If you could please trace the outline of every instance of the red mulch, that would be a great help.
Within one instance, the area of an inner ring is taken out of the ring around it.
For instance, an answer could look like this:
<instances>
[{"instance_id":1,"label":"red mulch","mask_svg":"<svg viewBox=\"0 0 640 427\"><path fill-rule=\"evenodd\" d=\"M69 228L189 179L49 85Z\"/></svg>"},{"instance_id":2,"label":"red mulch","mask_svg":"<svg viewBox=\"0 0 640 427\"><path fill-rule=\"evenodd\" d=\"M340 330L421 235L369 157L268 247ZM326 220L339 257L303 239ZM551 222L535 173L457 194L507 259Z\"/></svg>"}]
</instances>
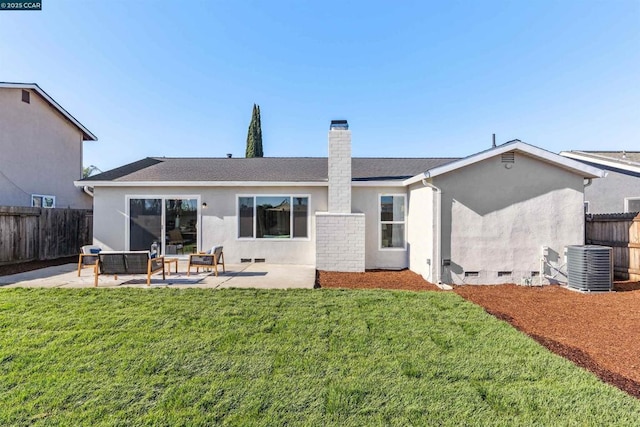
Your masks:
<instances>
[{"instance_id":1,"label":"red mulch","mask_svg":"<svg viewBox=\"0 0 640 427\"><path fill-rule=\"evenodd\" d=\"M33 261L15 264L4 265L0 265L0 276L4 276L14 274L30 271L47 267L55 266L78 262L78 255L50 260L37 261Z\"/></svg>"},{"instance_id":2,"label":"red mulch","mask_svg":"<svg viewBox=\"0 0 640 427\"><path fill-rule=\"evenodd\" d=\"M439 290L438 287L426 281L419 275L407 269L399 271L381 270L369 270L363 273L348 273L321 271L317 271L316 281L316 285L322 288L374 289L406 290L415 291L428 291Z\"/></svg>"},{"instance_id":3,"label":"red mulch","mask_svg":"<svg viewBox=\"0 0 640 427\"><path fill-rule=\"evenodd\" d=\"M528 287L511 285L473 286L456 286L454 291L468 300L484 307L487 312L502 320L506 321L553 352L592 372L604 381L617 387L640 399L640 282L618 282L615 286L616 293L581 294L558 286ZM424 291L440 290L436 286L426 281L420 276L408 270L396 271L374 270L361 273L317 272L316 284L323 288L376 289Z\"/></svg>"}]
</instances>

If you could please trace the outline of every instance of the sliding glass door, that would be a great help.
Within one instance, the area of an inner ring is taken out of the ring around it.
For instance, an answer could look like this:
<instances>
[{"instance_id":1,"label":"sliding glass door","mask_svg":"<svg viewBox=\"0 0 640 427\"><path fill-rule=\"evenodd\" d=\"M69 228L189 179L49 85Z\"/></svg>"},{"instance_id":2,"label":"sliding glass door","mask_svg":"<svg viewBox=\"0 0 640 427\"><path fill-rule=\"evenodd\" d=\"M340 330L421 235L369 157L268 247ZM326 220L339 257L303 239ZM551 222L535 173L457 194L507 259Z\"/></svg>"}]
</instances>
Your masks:
<instances>
[{"instance_id":1,"label":"sliding glass door","mask_svg":"<svg viewBox=\"0 0 640 427\"><path fill-rule=\"evenodd\" d=\"M199 239L198 226L198 199L192 197L178 198L172 196L152 198L131 197L128 204L129 212L129 250L152 250L152 245L157 244L157 250L160 254L173 255L197 252Z\"/></svg>"},{"instance_id":2,"label":"sliding glass door","mask_svg":"<svg viewBox=\"0 0 640 427\"><path fill-rule=\"evenodd\" d=\"M129 199L129 250L151 250L151 247L154 242L160 244L162 235L162 208L163 204L161 199Z\"/></svg>"}]
</instances>

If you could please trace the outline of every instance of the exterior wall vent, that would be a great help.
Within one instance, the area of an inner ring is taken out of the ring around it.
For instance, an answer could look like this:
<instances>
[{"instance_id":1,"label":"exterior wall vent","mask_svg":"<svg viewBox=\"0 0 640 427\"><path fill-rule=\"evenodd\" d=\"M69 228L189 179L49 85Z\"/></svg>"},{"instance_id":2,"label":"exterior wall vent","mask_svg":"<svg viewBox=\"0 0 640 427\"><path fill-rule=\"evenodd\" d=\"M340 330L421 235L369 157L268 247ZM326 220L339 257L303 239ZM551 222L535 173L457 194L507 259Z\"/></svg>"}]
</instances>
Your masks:
<instances>
[{"instance_id":1,"label":"exterior wall vent","mask_svg":"<svg viewBox=\"0 0 640 427\"><path fill-rule=\"evenodd\" d=\"M573 245L567 247L567 267L568 287L576 290L585 291L611 291L613 283L613 266L612 247L593 245Z\"/></svg>"},{"instance_id":2,"label":"exterior wall vent","mask_svg":"<svg viewBox=\"0 0 640 427\"><path fill-rule=\"evenodd\" d=\"M241 263L248 263L252 262L252 259L250 258L241 258Z\"/></svg>"},{"instance_id":3,"label":"exterior wall vent","mask_svg":"<svg viewBox=\"0 0 640 427\"><path fill-rule=\"evenodd\" d=\"M26 90L22 90L22 102L28 103L29 105L30 101L30 92Z\"/></svg>"},{"instance_id":4,"label":"exterior wall vent","mask_svg":"<svg viewBox=\"0 0 640 427\"><path fill-rule=\"evenodd\" d=\"M512 273L511 271L498 271L498 277L509 277L513 274Z\"/></svg>"},{"instance_id":5,"label":"exterior wall vent","mask_svg":"<svg viewBox=\"0 0 640 427\"><path fill-rule=\"evenodd\" d=\"M255 258L254 261L256 263L263 263L265 262L265 258Z\"/></svg>"},{"instance_id":6,"label":"exterior wall vent","mask_svg":"<svg viewBox=\"0 0 640 427\"><path fill-rule=\"evenodd\" d=\"M479 276L479 272L477 271L468 271L464 273L465 278L466 277L477 277Z\"/></svg>"},{"instance_id":7,"label":"exterior wall vent","mask_svg":"<svg viewBox=\"0 0 640 427\"><path fill-rule=\"evenodd\" d=\"M507 152L502 154L501 157L501 162L504 163L515 163L515 152L511 151L512 152Z\"/></svg>"}]
</instances>

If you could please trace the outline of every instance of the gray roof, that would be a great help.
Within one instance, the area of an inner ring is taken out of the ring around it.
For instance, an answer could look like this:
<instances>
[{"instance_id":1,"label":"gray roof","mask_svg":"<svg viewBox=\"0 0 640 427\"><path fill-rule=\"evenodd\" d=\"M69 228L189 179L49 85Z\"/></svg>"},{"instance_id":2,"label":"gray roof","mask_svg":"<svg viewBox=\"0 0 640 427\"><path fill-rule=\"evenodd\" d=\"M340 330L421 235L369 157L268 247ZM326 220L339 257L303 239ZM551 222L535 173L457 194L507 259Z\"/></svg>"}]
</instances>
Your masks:
<instances>
[{"instance_id":1,"label":"gray roof","mask_svg":"<svg viewBox=\"0 0 640 427\"><path fill-rule=\"evenodd\" d=\"M235 158L176 158L151 157L84 179L84 181L146 182L161 181L187 182L204 181L318 182L327 181L327 158L297 157ZM401 180L411 177L430 169L459 159L456 158L352 158L352 180L359 181Z\"/></svg>"},{"instance_id":2,"label":"gray roof","mask_svg":"<svg viewBox=\"0 0 640 427\"><path fill-rule=\"evenodd\" d=\"M576 151L578 150L570 152L592 158L596 162L599 160L613 161L625 165L631 165L636 166L640 165L640 151L625 151L621 150L617 151Z\"/></svg>"}]
</instances>

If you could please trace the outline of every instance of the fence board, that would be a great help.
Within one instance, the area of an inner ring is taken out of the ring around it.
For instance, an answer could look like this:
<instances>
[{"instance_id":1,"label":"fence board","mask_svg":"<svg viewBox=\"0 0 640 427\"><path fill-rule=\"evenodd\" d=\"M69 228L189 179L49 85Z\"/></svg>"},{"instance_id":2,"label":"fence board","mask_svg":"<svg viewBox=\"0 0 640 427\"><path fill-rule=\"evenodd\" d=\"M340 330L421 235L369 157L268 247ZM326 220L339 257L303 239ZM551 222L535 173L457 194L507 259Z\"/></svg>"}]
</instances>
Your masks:
<instances>
[{"instance_id":1,"label":"fence board","mask_svg":"<svg viewBox=\"0 0 640 427\"><path fill-rule=\"evenodd\" d=\"M93 214L91 210L73 209L52 209L21 207L12 207L0 206L0 265L37 260L48 260L78 254L80 246L92 243Z\"/></svg>"},{"instance_id":2,"label":"fence board","mask_svg":"<svg viewBox=\"0 0 640 427\"><path fill-rule=\"evenodd\" d=\"M625 214L611 214L587 215L586 219L585 240L587 244L595 244L613 247L614 267L614 274L616 279L629 280L640 280L640 214L634 213L627 213Z\"/></svg>"}]
</instances>

